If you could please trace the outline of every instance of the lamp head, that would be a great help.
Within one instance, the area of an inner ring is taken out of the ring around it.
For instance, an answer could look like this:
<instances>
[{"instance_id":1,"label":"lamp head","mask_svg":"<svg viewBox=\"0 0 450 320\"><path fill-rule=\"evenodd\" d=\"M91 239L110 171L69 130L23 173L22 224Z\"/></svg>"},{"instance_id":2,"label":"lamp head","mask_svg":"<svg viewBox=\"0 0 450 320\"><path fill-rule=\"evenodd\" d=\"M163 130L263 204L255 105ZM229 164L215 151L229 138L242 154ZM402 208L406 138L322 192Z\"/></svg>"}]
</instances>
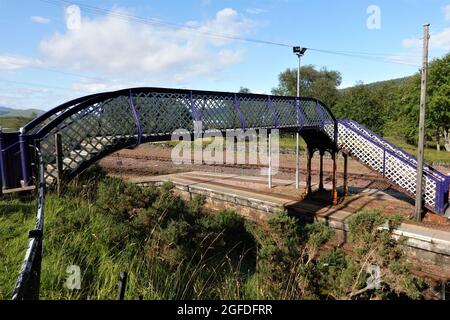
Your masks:
<instances>
[{"instance_id":1,"label":"lamp head","mask_svg":"<svg viewBox=\"0 0 450 320\"><path fill-rule=\"evenodd\" d=\"M293 47L293 53L297 54L298 55L302 55L306 52L307 48L302 47L298 46L294 46L296 47Z\"/></svg>"}]
</instances>

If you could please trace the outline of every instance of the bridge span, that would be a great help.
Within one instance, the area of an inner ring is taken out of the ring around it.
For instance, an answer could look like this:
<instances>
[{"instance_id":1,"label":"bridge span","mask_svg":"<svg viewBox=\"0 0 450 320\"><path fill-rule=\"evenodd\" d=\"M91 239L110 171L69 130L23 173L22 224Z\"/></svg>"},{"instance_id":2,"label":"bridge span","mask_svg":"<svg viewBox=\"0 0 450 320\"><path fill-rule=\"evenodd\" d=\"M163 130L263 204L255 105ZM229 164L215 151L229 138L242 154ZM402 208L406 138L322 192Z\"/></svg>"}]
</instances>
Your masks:
<instances>
[{"instance_id":1,"label":"bridge span","mask_svg":"<svg viewBox=\"0 0 450 320\"><path fill-rule=\"evenodd\" d=\"M414 197L416 192L417 162L413 156L352 120L337 120L329 108L317 99L302 97L289 97L281 96L143 87L89 95L67 102L47 112L28 123L19 132L9 133L0 132L0 169L2 188L9 189L29 186L37 182L37 164L36 147L41 152L45 170L45 180L48 185L54 185L59 178L69 180L96 161L122 148L135 146L145 142L170 140L172 133L181 127L194 135L194 121L202 121L203 131L214 129L223 132L239 129L278 129L282 132L298 132L307 144L309 165L315 152L330 152L335 161L337 151L342 153L345 159L349 156L359 161L396 186L409 196ZM429 210L442 215L449 212L449 200L450 178L426 164L424 168L424 204ZM333 192L337 188L334 177Z\"/></svg>"}]
</instances>

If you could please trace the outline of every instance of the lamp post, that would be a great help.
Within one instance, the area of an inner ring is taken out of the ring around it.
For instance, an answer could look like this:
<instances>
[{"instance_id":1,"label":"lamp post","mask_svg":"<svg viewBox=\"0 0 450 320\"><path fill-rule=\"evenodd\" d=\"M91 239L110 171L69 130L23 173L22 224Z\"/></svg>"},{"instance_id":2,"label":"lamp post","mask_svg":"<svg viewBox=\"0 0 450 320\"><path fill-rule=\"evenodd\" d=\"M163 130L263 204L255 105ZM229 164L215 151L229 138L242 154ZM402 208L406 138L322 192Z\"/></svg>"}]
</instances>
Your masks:
<instances>
[{"instance_id":1,"label":"lamp post","mask_svg":"<svg viewBox=\"0 0 450 320\"><path fill-rule=\"evenodd\" d=\"M295 46L297 47L293 47L293 53L297 55L298 59L297 81L297 98L301 97L300 96L300 77L301 57L303 56L307 49L299 46ZM297 128L296 139L296 174L295 181L296 189L299 189L299 131Z\"/></svg>"}]
</instances>

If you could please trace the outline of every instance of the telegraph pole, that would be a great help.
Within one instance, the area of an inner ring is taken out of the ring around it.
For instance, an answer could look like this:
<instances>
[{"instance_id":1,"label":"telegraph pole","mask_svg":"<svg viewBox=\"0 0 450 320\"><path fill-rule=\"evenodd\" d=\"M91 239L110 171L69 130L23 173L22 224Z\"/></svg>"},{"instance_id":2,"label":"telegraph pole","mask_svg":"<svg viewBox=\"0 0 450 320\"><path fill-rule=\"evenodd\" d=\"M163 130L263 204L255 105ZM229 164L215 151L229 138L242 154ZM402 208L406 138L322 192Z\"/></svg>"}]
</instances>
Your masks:
<instances>
[{"instance_id":1,"label":"telegraph pole","mask_svg":"<svg viewBox=\"0 0 450 320\"><path fill-rule=\"evenodd\" d=\"M428 54L429 32L429 24L425 24L423 27L423 55L421 75L421 84L420 103L419 126L418 152L417 161L417 183L416 190L415 213L415 217L418 222L422 219L423 197L423 169L424 147L424 136L425 116L426 98L428 63Z\"/></svg>"},{"instance_id":2,"label":"telegraph pole","mask_svg":"<svg viewBox=\"0 0 450 320\"><path fill-rule=\"evenodd\" d=\"M297 47L293 47L293 52L297 55L298 59L297 81L297 98L301 97L300 96L300 76L301 58L304 54L306 52L307 48ZM299 189L299 170L300 172L299 163L299 133L297 129L296 138L296 172L295 181L296 189Z\"/></svg>"}]
</instances>

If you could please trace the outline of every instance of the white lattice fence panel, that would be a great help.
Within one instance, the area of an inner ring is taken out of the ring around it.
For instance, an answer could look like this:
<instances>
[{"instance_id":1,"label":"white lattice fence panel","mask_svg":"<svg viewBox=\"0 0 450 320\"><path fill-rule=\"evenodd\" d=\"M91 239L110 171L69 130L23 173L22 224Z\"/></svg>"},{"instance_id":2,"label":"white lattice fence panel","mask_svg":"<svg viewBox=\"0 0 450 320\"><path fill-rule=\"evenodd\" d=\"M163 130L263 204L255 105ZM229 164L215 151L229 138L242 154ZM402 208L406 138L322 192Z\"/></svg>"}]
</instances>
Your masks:
<instances>
[{"instance_id":1,"label":"white lattice fence panel","mask_svg":"<svg viewBox=\"0 0 450 320\"><path fill-rule=\"evenodd\" d=\"M410 194L415 194L416 190L417 176L417 170L415 165L400 157L389 149L385 150L384 146L370 140L370 138L360 133L353 130L348 126L340 122L338 124L338 146L348 151L354 157L371 168L383 175L390 181L397 185ZM425 203L432 207L436 207L436 196L437 182L435 177L425 174L424 177L424 189ZM330 128L324 127L328 134L330 134Z\"/></svg>"},{"instance_id":2,"label":"white lattice fence panel","mask_svg":"<svg viewBox=\"0 0 450 320\"><path fill-rule=\"evenodd\" d=\"M384 150L375 144L371 143L366 139L362 136L357 134L351 130L347 127L339 123L338 126L338 142L339 146L349 151L353 156L357 158L362 162L382 174L383 172L383 160Z\"/></svg>"},{"instance_id":3,"label":"white lattice fence panel","mask_svg":"<svg viewBox=\"0 0 450 320\"><path fill-rule=\"evenodd\" d=\"M402 188L403 189L411 194L416 194L417 172L415 167L407 164L402 160L390 153L386 153L385 158L385 177ZM425 174L424 179L424 189L425 203L430 206L435 207L436 195L436 181Z\"/></svg>"},{"instance_id":4,"label":"white lattice fence panel","mask_svg":"<svg viewBox=\"0 0 450 320\"><path fill-rule=\"evenodd\" d=\"M401 158L406 160L416 166L417 166L417 159L400 148L390 143L378 135L354 121L352 120L343 120L342 122L355 130L368 137L373 141L383 146L387 150L389 150ZM442 182L446 179L442 175L425 163L424 164L424 169L427 173L432 175Z\"/></svg>"}]
</instances>

